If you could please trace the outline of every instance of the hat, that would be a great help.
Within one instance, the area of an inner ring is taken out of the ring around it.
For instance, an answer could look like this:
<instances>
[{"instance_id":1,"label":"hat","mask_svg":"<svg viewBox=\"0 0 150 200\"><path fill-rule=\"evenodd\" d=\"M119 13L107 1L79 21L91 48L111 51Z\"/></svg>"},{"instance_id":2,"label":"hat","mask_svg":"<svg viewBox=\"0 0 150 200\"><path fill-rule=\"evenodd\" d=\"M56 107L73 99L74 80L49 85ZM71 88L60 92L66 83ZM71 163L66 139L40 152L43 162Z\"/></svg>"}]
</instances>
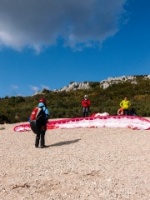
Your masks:
<instances>
[{"instance_id":1,"label":"hat","mask_svg":"<svg viewBox=\"0 0 150 200\"><path fill-rule=\"evenodd\" d=\"M38 101L43 103L46 104L46 99L44 98L42 98Z\"/></svg>"}]
</instances>

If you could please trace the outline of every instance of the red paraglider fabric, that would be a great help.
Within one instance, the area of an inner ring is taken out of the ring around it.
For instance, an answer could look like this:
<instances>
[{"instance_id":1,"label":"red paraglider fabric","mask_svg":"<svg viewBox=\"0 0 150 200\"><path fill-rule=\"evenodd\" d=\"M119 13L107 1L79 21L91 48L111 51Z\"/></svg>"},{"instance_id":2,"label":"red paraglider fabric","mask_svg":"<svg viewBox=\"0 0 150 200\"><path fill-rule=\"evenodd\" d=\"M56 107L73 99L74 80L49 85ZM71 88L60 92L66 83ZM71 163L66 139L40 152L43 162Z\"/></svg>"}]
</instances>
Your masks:
<instances>
[{"instance_id":1,"label":"red paraglider fabric","mask_svg":"<svg viewBox=\"0 0 150 200\"><path fill-rule=\"evenodd\" d=\"M116 128L130 128L136 130L150 130L150 120L141 117L133 116L104 116L92 115L91 117L81 118L75 118L51 120L48 121L47 125L47 129L53 129L60 128L58 129L67 128L99 128L103 127ZM19 132L29 131L31 130L30 125L29 123L23 123L14 127L14 131Z\"/></svg>"}]
</instances>

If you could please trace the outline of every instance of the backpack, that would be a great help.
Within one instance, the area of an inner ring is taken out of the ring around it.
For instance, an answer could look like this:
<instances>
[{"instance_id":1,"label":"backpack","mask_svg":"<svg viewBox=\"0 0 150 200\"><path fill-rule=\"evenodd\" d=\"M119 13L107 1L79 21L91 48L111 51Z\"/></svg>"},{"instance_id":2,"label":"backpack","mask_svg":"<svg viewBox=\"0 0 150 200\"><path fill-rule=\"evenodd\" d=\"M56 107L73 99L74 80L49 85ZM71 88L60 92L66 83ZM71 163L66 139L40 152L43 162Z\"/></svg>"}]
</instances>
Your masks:
<instances>
[{"instance_id":1,"label":"backpack","mask_svg":"<svg viewBox=\"0 0 150 200\"><path fill-rule=\"evenodd\" d=\"M44 123L45 119L45 113L42 108L36 107L32 110L29 120L30 118L30 126L32 130L35 134L40 134L42 124Z\"/></svg>"}]
</instances>

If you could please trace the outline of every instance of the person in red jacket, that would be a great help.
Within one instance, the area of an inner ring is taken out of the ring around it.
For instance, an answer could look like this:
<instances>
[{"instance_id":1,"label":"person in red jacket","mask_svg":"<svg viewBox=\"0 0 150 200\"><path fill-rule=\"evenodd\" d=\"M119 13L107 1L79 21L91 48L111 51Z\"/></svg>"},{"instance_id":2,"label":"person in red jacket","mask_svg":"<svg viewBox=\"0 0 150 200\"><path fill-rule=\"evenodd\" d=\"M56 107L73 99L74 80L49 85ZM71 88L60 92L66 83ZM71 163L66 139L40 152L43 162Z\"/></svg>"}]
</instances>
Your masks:
<instances>
[{"instance_id":1,"label":"person in red jacket","mask_svg":"<svg viewBox=\"0 0 150 200\"><path fill-rule=\"evenodd\" d=\"M84 95L84 100L83 98L81 102L82 108L83 117L87 117L89 113L89 109L91 104L90 100L88 99L88 95Z\"/></svg>"}]
</instances>

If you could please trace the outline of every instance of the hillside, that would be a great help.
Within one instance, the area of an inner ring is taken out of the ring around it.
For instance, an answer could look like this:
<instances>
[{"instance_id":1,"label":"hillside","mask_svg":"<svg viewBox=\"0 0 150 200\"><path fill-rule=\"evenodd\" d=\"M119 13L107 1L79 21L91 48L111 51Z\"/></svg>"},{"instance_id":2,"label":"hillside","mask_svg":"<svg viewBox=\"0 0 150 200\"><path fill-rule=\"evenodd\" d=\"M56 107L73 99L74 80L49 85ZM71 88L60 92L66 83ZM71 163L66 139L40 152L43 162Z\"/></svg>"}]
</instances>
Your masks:
<instances>
[{"instance_id":1,"label":"hillside","mask_svg":"<svg viewBox=\"0 0 150 200\"><path fill-rule=\"evenodd\" d=\"M118 111L120 101L126 96L131 100L132 106L136 111L138 116L150 116L150 108L149 104L150 100L150 75L146 75L144 76L125 76L113 78L109 78L106 80L99 82L90 82L86 81L82 83L72 82L67 86L59 90L55 91L50 91L45 89L39 93L33 96L24 97L20 96L5 97L0 99L0 123L14 123L24 121L28 121L29 116L33 108L37 105L39 98L44 97L47 99L47 104L51 114L51 118L81 117L81 107L80 103L82 98L83 98L84 94L88 94L90 99L92 103L90 110L90 114L97 112L107 112L111 115L116 115L117 109Z\"/></svg>"}]
</instances>

